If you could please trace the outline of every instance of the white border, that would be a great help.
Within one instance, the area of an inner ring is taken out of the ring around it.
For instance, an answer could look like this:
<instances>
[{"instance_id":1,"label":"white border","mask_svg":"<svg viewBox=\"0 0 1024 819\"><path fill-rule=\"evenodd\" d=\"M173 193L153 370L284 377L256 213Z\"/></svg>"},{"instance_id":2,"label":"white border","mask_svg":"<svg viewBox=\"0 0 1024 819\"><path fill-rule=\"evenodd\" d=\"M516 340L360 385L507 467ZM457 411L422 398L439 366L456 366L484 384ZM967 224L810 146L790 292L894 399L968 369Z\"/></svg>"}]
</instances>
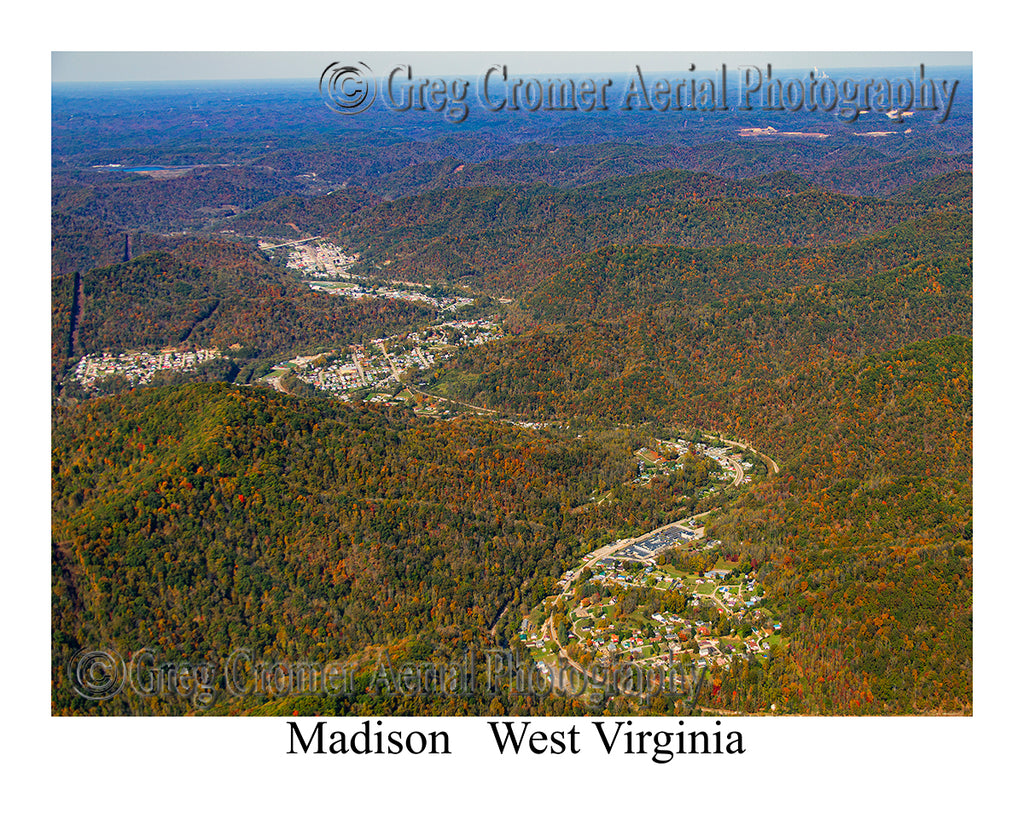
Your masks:
<instances>
[{"instance_id":1,"label":"white border","mask_svg":"<svg viewBox=\"0 0 1024 819\"><path fill-rule=\"evenodd\" d=\"M8 378L8 437L13 449L7 472L8 517L16 521L6 599L17 667L31 670L8 694L16 716L7 740L18 759L8 781L33 805L74 807L89 815L139 808L158 816L218 808L232 815L265 816L277 811L380 809L385 815L523 815L575 808L600 812L668 810L800 815L809 810L843 816L869 810L882 815L974 812L1006 794L1015 755L1016 621L1007 598L1020 575L1019 530L1008 521L1016 480L1004 482L1005 464L1015 458L1016 405L1008 388L1021 374L1014 355L1020 266L1006 239L1018 233L1007 196L1019 192L1017 139L1009 132L1018 105L1010 21L987 18L976 8L940 4L903 10L890 3L716 6L706 11L687 4L557 9L541 3L362 8L327 6L312 10L187 2L145 10L134 2L31 12L42 40L6 58L6 75L17 90L5 124L17 139L7 158L19 166L6 200L32 222L14 220L16 241L10 303L19 317L5 328L7 351L38 350ZM457 764L433 764L424 758L324 759L285 757L286 727L276 720L104 720L51 718L43 695L49 684L49 558L44 556L49 486L43 451L48 448L48 323L35 317L48 315L48 170L50 50L84 49L286 49L331 51L424 49L721 50L801 50L810 44L835 50L907 50L925 42L929 50L974 50L976 177L976 542L975 717L968 719L740 719L750 750L742 759L701 758L664 764L618 759L611 765L589 755L574 759L500 760L478 720L430 720L460 738Z\"/></svg>"}]
</instances>

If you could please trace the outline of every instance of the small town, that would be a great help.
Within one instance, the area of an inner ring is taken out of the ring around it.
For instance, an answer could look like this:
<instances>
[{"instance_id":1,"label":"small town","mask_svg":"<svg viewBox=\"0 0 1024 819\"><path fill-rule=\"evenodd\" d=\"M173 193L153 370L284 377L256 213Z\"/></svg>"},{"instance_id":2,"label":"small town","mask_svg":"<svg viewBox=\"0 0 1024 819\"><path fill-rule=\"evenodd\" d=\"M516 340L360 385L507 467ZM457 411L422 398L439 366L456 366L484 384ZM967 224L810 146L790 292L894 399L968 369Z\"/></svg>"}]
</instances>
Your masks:
<instances>
[{"instance_id":1,"label":"small town","mask_svg":"<svg viewBox=\"0 0 1024 819\"><path fill-rule=\"evenodd\" d=\"M360 258L358 253L350 255L332 243L308 241L293 244L287 260L287 266L310 278L321 278L328 279L346 276L348 269ZM260 242L260 249L265 250L273 249L275 246L265 242Z\"/></svg>"},{"instance_id":2,"label":"small town","mask_svg":"<svg viewBox=\"0 0 1024 819\"><path fill-rule=\"evenodd\" d=\"M723 554L721 541L706 538L704 522L711 510L593 550L559 579L556 593L542 602L522 622L519 637L530 651L544 680L556 680L556 668L567 664L579 671L606 663L631 663L642 669L662 671L674 663L693 663L695 668L728 667L737 657L757 658L784 641L782 624L765 601L765 590L752 571ZM711 479L737 486L747 483L760 460L747 455L739 442L689 442L678 440L660 440L635 452L639 474L634 483L649 483L652 477L680 467L671 461L672 454L694 454L714 461L721 469L708 474ZM711 484L698 492L702 496L717 491ZM762 456L774 468L772 459Z\"/></svg>"},{"instance_id":3,"label":"small town","mask_svg":"<svg viewBox=\"0 0 1024 819\"><path fill-rule=\"evenodd\" d=\"M738 657L752 658L766 653L786 638L781 637L782 625L764 601L764 589L751 572L743 572L720 556L713 569L702 572L684 572L667 563L658 563L653 555L643 561L615 556L595 559L593 552L583 565L562 575L559 593L543 603L522 622L520 636L545 677L553 680L558 664L567 663L579 671L600 664L629 662L642 669L664 669L674 662L692 663L698 668L727 667ZM660 603L637 604L639 590L658 591ZM556 615L562 613L562 629L554 625ZM686 545L688 539L682 538L669 548Z\"/></svg>"},{"instance_id":4,"label":"small town","mask_svg":"<svg viewBox=\"0 0 1024 819\"><path fill-rule=\"evenodd\" d=\"M277 364L265 380L277 389L283 389L281 379L290 372L299 380L346 400L365 400L373 402L398 402L411 400L412 396L409 388L402 386L404 373L425 370L451 357L459 347L479 345L501 337L499 325L487 319L441 322L419 331L374 340L366 345L353 345L346 350L335 350L320 354L300 356Z\"/></svg>"},{"instance_id":5,"label":"small town","mask_svg":"<svg viewBox=\"0 0 1024 819\"><path fill-rule=\"evenodd\" d=\"M445 311L472 304L474 299L463 296L451 296L441 297L431 296L416 289L400 289L384 284L376 285L367 283L365 279L361 282L353 276L351 281L343 282L325 282L303 281L312 289L329 294L353 299L368 298L372 299L381 298L422 303L430 306L439 311ZM407 287L416 286L406 282Z\"/></svg>"},{"instance_id":6,"label":"small town","mask_svg":"<svg viewBox=\"0 0 1024 819\"><path fill-rule=\"evenodd\" d=\"M312 238L282 245L275 245L262 241L258 244L265 253L285 247L292 247L287 256L286 267L299 275L303 282L312 289L332 295L355 299L366 298L382 298L423 303L439 311L451 310L473 303L473 299L465 296L437 296L423 292L428 286L406 281L377 281L348 272L361 256L357 253L350 254L342 248L319 237Z\"/></svg>"}]
</instances>

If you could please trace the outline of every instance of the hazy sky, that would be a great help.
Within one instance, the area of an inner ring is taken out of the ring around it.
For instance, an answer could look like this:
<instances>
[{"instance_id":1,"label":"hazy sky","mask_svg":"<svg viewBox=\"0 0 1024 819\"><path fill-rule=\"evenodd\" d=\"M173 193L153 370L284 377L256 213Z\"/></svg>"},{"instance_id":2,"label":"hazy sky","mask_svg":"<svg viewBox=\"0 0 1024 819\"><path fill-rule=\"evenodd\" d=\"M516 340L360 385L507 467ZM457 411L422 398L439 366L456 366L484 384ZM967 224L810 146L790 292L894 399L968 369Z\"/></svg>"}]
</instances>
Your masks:
<instances>
[{"instance_id":1,"label":"hazy sky","mask_svg":"<svg viewBox=\"0 0 1024 819\"><path fill-rule=\"evenodd\" d=\"M972 52L844 52L840 51L720 52L683 51L525 52L491 51L444 52L407 51L289 52L56 52L52 53L52 81L130 81L252 79L305 79L318 76L329 63L364 61L379 75L400 64L409 64L421 75L478 75L494 64L507 64L515 74L625 72L638 63L644 70L685 70L692 62L698 70L713 69L724 63L731 69L742 64L763 66L770 62L777 69L802 69L816 66L829 71L840 68L933 66L970 66Z\"/></svg>"}]
</instances>

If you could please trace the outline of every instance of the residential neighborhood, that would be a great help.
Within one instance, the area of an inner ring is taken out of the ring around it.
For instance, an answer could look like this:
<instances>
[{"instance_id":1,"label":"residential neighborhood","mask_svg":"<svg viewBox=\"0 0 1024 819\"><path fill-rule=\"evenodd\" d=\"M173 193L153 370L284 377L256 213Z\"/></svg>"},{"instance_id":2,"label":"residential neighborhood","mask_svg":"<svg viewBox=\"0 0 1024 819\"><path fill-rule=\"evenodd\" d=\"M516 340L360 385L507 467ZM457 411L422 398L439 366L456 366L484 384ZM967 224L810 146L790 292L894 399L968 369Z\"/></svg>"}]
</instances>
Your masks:
<instances>
[{"instance_id":1,"label":"residential neighborhood","mask_svg":"<svg viewBox=\"0 0 1024 819\"><path fill-rule=\"evenodd\" d=\"M86 389L92 388L99 380L120 374L133 385L148 384L159 371L193 371L202 363L223 357L221 352L216 348L180 351L172 348L157 352L129 351L115 354L108 352L87 355L80 359L73 372L73 377Z\"/></svg>"},{"instance_id":2,"label":"residential neighborhood","mask_svg":"<svg viewBox=\"0 0 1024 819\"><path fill-rule=\"evenodd\" d=\"M331 278L344 277L348 270L359 258L359 253L349 255L341 248L329 242L323 241L308 241L300 244L296 243L288 254L287 267L300 272L305 276L312 278ZM270 244L261 242L261 249L271 249Z\"/></svg>"},{"instance_id":3,"label":"residential neighborhood","mask_svg":"<svg viewBox=\"0 0 1024 819\"><path fill-rule=\"evenodd\" d=\"M479 345L501 337L499 326L488 319L442 321L416 332L375 339L365 345L351 345L348 349L332 350L321 354L300 356L278 363L265 380L282 390L280 379L290 371L302 381L345 400L406 401L412 398L409 388L403 388L403 373L423 371L451 357L459 347Z\"/></svg>"},{"instance_id":4,"label":"residential neighborhood","mask_svg":"<svg viewBox=\"0 0 1024 819\"><path fill-rule=\"evenodd\" d=\"M766 591L749 565L743 568L723 553L721 540L707 540L704 523L710 512L679 520L632 538L624 538L592 551L558 580L556 593L543 601L523 621L519 634L546 679L553 679L553 668L565 662L579 671L597 666L626 663L656 673L681 662L697 668L728 667L738 658L755 659L785 640L782 624L765 599ZM743 482L755 464L750 460L740 461L732 446L716 446L703 442L689 443L678 441L657 441L657 449L696 453L714 460L722 469L719 479ZM651 448L637 450L641 471L671 469L671 463Z\"/></svg>"},{"instance_id":5,"label":"residential neighborhood","mask_svg":"<svg viewBox=\"0 0 1024 819\"><path fill-rule=\"evenodd\" d=\"M306 281L302 282L312 289L330 294L354 299L365 298L373 299L382 298L423 303L441 311L450 310L473 303L473 299L465 296L456 296L438 297L428 295L411 283L406 283L404 288L396 288L393 282L376 284L359 277L351 277L352 281L338 282L326 282Z\"/></svg>"},{"instance_id":6,"label":"residential neighborhood","mask_svg":"<svg viewBox=\"0 0 1024 819\"><path fill-rule=\"evenodd\" d=\"M424 303L442 312L473 303L473 299L463 295L431 295L429 286L413 282L393 280L379 280L351 273L350 269L360 258L360 253L349 253L344 249L319 237L312 237L283 245L275 245L264 241L260 242L260 248L266 253L279 249L291 247L285 263L287 268L298 274L304 284L315 290L347 298L382 298Z\"/></svg>"}]
</instances>

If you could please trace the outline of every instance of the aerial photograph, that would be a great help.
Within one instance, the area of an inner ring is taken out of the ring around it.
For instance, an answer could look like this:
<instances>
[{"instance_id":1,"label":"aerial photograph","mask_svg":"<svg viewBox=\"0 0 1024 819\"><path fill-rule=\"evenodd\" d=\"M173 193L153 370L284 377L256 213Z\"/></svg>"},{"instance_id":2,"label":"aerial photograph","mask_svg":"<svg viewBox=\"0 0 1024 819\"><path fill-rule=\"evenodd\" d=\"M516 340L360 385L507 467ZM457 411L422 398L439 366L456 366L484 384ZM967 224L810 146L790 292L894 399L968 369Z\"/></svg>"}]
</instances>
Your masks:
<instances>
[{"instance_id":1,"label":"aerial photograph","mask_svg":"<svg viewBox=\"0 0 1024 819\"><path fill-rule=\"evenodd\" d=\"M973 560L973 73L971 52L524 52L152 53L161 79L116 79L137 54L52 52L50 202L50 714L75 716L355 717L371 742L427 752L437 733L373 734L379 717L575 718L613 720L671 717L671 730L706 724L701 741L679 730L680 754L730 740L716 718L974 715ZM194 79L202 65L229 70Z\"/></svg>"}]
</instances>

